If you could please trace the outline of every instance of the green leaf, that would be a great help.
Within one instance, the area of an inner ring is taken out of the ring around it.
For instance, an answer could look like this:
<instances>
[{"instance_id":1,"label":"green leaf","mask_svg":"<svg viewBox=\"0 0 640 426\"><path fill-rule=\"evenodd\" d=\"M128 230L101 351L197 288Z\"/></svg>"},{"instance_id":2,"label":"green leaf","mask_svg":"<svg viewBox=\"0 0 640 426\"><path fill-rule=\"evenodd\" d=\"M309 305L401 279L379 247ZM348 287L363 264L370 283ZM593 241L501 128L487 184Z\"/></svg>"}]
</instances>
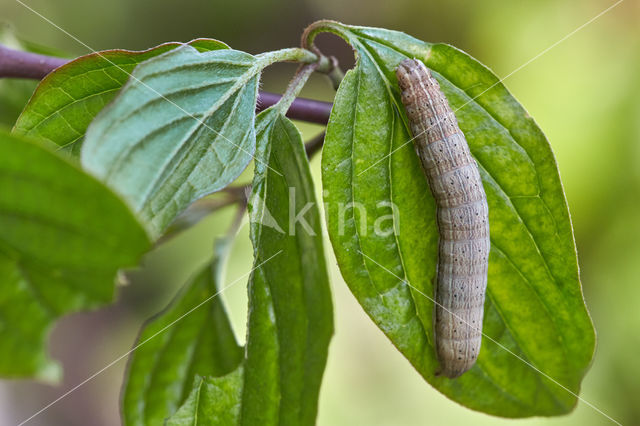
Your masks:
<instances>
[{"instance_id":1,"label":"green leaf","mask_svg":"<svg viewBox=\"0 0 640 426\"><path fill-rule=\"evenodd\" d=\"M553 153L543 133L493 73L466 54L448 45L426 43L398 32L326 22L314 32L331 31L345 38L358 52L357 66L347 74L339 89L329 123L323 155L323 182L327 196L329 233L345 281L368 314L427 381L450 398L470 408L505 417L566 414L575 406L576 397L559 385L576 394L593 355L595 340L594 331L583 300L570 218ZM476 366L456 380L433 376L437 368L432 321L433 303L421 293L433 296L438 241L434 202L411 142L395 76L395 66L408 56L420 59L432 69L455 112L480 169L489 204L491 229L491 249L482 348ZM374 231L377 221L387 215L387 234ZM396 219L391 219L391 203L397 207Z\"/></svg>"},{"instance_id":2,"label":"green leaf","mask_svg":"<svg viewBox=\"0 0 640 426\"><path fill-rule=\"evenodd\" d=\"M198 377L188 398L180 409L166 422L166 426L180 426L233 425L238 424L239 420L243 378L243 369L240 367L225 376L219 377L210 377L202 378Z\"/></svg>"},{"instance_id":3,"label":"green leaf","mask_svg":"<svg viewBox=\"0 0 640 426\"><path fill-rule=\"evenodd\" d=\"M60 375L58 365L47 358L44 341L53 323L64 314L99 307L111 301L113 296L115 276L118 269L134 265L151 244L143 229L123 202L100 183L73 165L46 149L31 142L0 132L0 375L6 377L32 377L54 380Z\"/></svg>"},{"instance_id":4,"label":"green leaf","mask_svg":"<svg viewBox=\"0 0 640 426\"><path fill-rule=\"evenodd\" d=\"M316 418L318 394L333 328L331 297L323 252L320 220L308 163L300 134L294 125L275 107L260 114L257 120L258 147L256 169L250 206L251 230L256 266L249 284L249 313L241 425L313 425Z\"/></svg>"},{"instance_id":5,"label":"green leaf","mask_svg":"<svg viewBox=\"0 0 640 426\"><path fill-rule=\"evenodd\" d=\"M142 62L178 47L182 43L166 43L145 51L110 50L89 54L73 60L52 72L41 81L15 125L14 132L47 140L56 144L75 155L79 155L83 138L90 123L101 110L112 100L127 81L134 68ZM208 39L196 39L188 44L201 51L227 49L226 45L219 41Z\"/></svg>"},{"instance_id":6,"label":"green leaf","mask_svg":"<svg viewBox=\"0 0 640 426\"><path fill-rule=\"evenodd\" d=\"M222 188L234 180L245 168L251 159L255 149L254 114L258 88L258 76L264 64L255 57L243 52L227 49L200 53L193 47L183 46L149 60L135 69L130 80L111 104L101 112L88 129L81 157L83 166L102 179L125 198L148 226L152 235L157 237L176 215L196 199Z\"/></svg>"},{"instance_id":7,"label":"green leaf","mask_svg":"<svg viewBox=\"0 0 640 426\"><path fill-rule=\"evenodd\" d=\"M193 413L219 411L223 416L228 407L221 401L214 406L208 402L210 397L224 393L225 389L234 387L233 383L242 381L239 377L221 378L222 383L210 378L203 379L197 376L223 376L237 368L242 361L243 351L237 343L221 300L217 295L219 291L220 273L222 266L222 252L226 250L226 243L219 242L217 249L218 254L212 265L208 265L190 282L185 286L165 310L149 320L143 327L130 358L122 399L123 420L126 425L159 425L185 403L174 419L176 423L194 408Z\"/></svg>"}]
</instances>

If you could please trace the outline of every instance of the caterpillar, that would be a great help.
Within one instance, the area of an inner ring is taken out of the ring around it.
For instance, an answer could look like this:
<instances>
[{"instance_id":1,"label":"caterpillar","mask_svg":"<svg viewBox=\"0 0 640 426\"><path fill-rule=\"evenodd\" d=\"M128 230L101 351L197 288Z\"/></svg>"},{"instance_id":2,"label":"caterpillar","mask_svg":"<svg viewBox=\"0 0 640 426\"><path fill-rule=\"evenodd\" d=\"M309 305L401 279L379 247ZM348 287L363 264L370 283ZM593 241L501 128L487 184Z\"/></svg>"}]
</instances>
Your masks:
<instances>
[{"instance_id":1,"label":"caterpillar","mask_svg":"<svg viewBox=\"0 0 640 426\"><path fill-rule=\"evenodd\" d=\"M420 60L406 59L398 66L396 73L401 91L401 97L414 138L414 146L436 203L439 238L434 324L436 350L441 369L434 374L456 378L471 368L476 361L481 346L483 313L490 245L487 201L477 165L470 152L469 147L443 92L427 67Z\"/></svg>"}]
</instances>

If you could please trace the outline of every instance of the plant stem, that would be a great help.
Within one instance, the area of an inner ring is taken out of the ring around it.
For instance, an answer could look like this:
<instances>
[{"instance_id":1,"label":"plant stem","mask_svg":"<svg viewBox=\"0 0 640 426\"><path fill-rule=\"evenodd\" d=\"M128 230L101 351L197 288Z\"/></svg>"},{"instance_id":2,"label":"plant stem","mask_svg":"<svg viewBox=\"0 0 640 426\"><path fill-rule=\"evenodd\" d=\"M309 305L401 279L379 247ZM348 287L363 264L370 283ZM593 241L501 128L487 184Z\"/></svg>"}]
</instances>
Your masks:
<instances>
[{"instance_id":1,"label":"plant stem","mask_svg":"<svg viewBox=\"0 0 640 426\"><path fill-rule=\"evenodd\" d=\"M319 62L321 58L314 53L306 49L298 48L287 48L279 50L263 53L255 56L259 61L263 63L263 66L267 66L277 62L285 62L289 61L305 63L315 63Z\"/></svg>"},{"instance_id":2,"label":"plant stem","mask_svg":"<svg viewBox=\"0 0 640 426\"><path fill-rule=\"evenodd\" d=\"M37 79L41 79L54 69L63 65L69 61L61 58L20 51L14 50L0 44L0 77Z\"/></svg>"},{"instance_id":3,"label":"plant stem","mask_svg":"<svg viewBox=\"0 0 640 426\"><path fill-rule=\"evenodd\" d=\"M314 44L314 40L317 35L323 32L329 32L337 35L344 39L345 37L343 33L343 24L332 20L319 20L309 25L304 31L301 37L301 44L302 48L312 51L318 55L323 55Z\"/></svg>"},{"instance_id":4,"label":"plant stem","mask_svg":"<svg viewBox=\"0 0 640 426\"><path fill-rule=\"evenodd\" d=\"M205 198L197 200L178 216L174 222L169 226L165 232L159 239L155 245L159 245L186 229L191 227L213 212L217 211L232 205L246 205L246 196L242 199L230 193L227 197L214 199L210 198Z\"/></svg>"},{"instance_id":5,"label":"plant stem","mask_svg":"<svg viewBox=\"0 0 640 426\"><path fill-rule=\"evenodd\" d=\"M344 73L341 69L338 62L337 58L335 56L331 56L329 59L331 63L331 68L327 75L332 84L334 90L337 91L341 82L344 77Z\"/></svg>"},{"instance_id":6,"label":"plant stem","mask_svg":"<svg viewBox=\"0 0 640 426\"><path fill-rule=\"evenodd\" d=\"M313 123L327 125L332 106L332 102L326 102L304 98L296 98L291 104L286 116L292 119ZM256 112L260 112L279 102L282 96L274 93L261 91L259 95Z\"/></svg>"},{"instance_id":7,"label":"plant stem","mask_svg":"<svg viewBox=\"0 0 640 426\"><path fill-rule=\"evenodd\" d=\"M275 107L280 109L283 113L286 113L311 74L317 69L319 63L310 63L299 67L280 100Z\"/></svg>"},{"instance_id":8,"label":"plant stem","mask_svg":"<svg viewBox=\"0 0 640 426\"><path fill-rule=\"evenodd\" d=\"M317 35L322 32L330 32L344 38L343 34L337 29L341 25L339 22L330 20L319 20L309 25L304 31L301 38L301 45L304 50L308 50L313 52L320 57L324 57L324 55L314 43L314 40ZM332 83L335 91L337 89L344 76L344 74L340 68L337 59L332 56L329 58L330 64L327 71L325 72Z\"/></svg>"}]
</instances>

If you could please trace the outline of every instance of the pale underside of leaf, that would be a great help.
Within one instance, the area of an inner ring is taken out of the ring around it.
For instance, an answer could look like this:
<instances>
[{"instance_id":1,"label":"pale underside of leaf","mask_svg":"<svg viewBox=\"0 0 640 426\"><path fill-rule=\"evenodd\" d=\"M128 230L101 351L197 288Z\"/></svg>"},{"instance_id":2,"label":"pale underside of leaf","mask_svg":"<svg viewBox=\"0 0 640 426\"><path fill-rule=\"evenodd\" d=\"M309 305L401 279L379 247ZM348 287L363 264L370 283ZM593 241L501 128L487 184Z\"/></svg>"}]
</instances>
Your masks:
<instances>
[{"instance_id":1,"label":"pale underside of leaf","mask_svg":"<svg viewBox=\"0 0 640 426\"><path fill-rule=\"evenodd\" d=\"M251 160L255 146L253 124L260 66L254 57L245 53L228 49L201 53L189 46L182 46L148 61L137 67L131 79L112 103L103 110L89 127L81 156L83 166L121 193L148 226L155 237L188 205L202 196L220 189L227 185L240 174Z\"/></svg>"}]
</instances>

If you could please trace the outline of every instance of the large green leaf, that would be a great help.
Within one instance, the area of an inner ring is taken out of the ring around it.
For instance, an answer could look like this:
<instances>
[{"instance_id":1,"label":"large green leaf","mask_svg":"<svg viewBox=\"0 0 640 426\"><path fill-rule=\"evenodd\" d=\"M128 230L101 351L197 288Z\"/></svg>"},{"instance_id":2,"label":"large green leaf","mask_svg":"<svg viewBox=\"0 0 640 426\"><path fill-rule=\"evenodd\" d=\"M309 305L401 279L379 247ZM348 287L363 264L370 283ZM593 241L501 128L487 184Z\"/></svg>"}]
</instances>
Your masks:
<instances>
[{"instance_id":1,"label":"large green leaf","mask_svg":"<svg viewBox=\"0 0 640 426\"><path fill-rule=\"evenodd\" d=\"M546 138L529 115L486 67L449 45L425 43L398 32L326 22L310 34L312 39L319 31L331 31L345 38L357 50L358 64L347 75L339 88L327 131L323 160L323 182L327 196L329 232L343 277L364 309L427 381L449 397L473 409L508 417L563 414L574 408L581 379L590 365L595 343L594 331L583 300L570 218L553 154ZM411 142L394 72L398 63L409 56L421 59L432 69L453 108L478 163L489 202L491 230L491 249L482 347L476 366L456 380L433 376L438 366L433 346L432 301L437 253L437 233L434 203ZM389 234L374 231L377 219L391 213L390 202L398 209ZM357 208L343 208L354 202Z\"/></svg>"},{"instance_id":2,"label":"large green leaf","mask_svg":"<svg viewBox=\"0 0 640 426\"><path fill-rule=\"evenodd\" d=\"M132 71L138 64L182 45L181 43L166 43L145 51L110 50L93 53L80 57L53 71L41 81L15 125L14 132L48 140L62 147L75 155L79 155L82 140L90 123L104 106L110 102L127 81ZM209 39L198 39L190 42L190 45L201 51L224 49L228 47L221 42Z\"/></svg>"},{"instance_id":3,"label":"large green leaf","mask_svg":"<svg viewBox=\"0 0 640 426\"><path fill-rule=\"evenodd\" d=\"M319 389L326 361L328 347L333 331L332 306L323 251L318 207L316 202L308 163L299 132L277 107L261 113L257 121L258 149L255 175L250 209L256 266L249 285L249 314L241 424L248 425L312 425L315 421Z\"/></svg>"},{"instance_id":4,"label":"large green leaf","mask_svg":"<svg viewBox=\"0 0 640 426\"><path fill-rule=\"evenodd\" d=\"M227 49L199 53L194 47L182 46L145 62L134 70L132 77L112 103L100 112L87 131L81 157L83 166L102 179L125 197L147 225L154 236L158 236L180 211L201 196L223 188L237 177L251 160L255 147L254 112L258 88L258 76L264 64L258 58L243 52Z\"/></svg>"},{"instance_id":5,"label":"large green leaf","mask_svg":"<svg viewBox=\"0 0 640 426\"><path fill-rule=\"evenodd\" d=\"M203 380L200 376L223 376L237 368L242 361L243 351L237 343L221 300L218 296L221 270L226 243L220 242L217 248L219 254L213 262L213 270L209 264L190 282L181 291L167 309L151 319L144 325L135 345L136 349L130 359L122 400L123 420L126 425L159 425L184 403L189 406L198 402L193 401L185 402L193 388L200 394L211 395L211 383L209 377Z\"/></svg>"},{"instance_id":6,"label":"large green leaf","mask_svg":"<svg viewBox=\"0 0 640 426\"><path fill-rule=\"evenodd\" d=\"M68 313L100 306L112 301L116 271L120 268L134 265L149 246L147 235L123 202L100 183L51 151L31 142L0 132L0 375L7 377L26 377L33 376L44 379L55 379L59 376L58 366L47 358L44 342L48 332L57 318Z\"/></svg>"}]
</instances>

